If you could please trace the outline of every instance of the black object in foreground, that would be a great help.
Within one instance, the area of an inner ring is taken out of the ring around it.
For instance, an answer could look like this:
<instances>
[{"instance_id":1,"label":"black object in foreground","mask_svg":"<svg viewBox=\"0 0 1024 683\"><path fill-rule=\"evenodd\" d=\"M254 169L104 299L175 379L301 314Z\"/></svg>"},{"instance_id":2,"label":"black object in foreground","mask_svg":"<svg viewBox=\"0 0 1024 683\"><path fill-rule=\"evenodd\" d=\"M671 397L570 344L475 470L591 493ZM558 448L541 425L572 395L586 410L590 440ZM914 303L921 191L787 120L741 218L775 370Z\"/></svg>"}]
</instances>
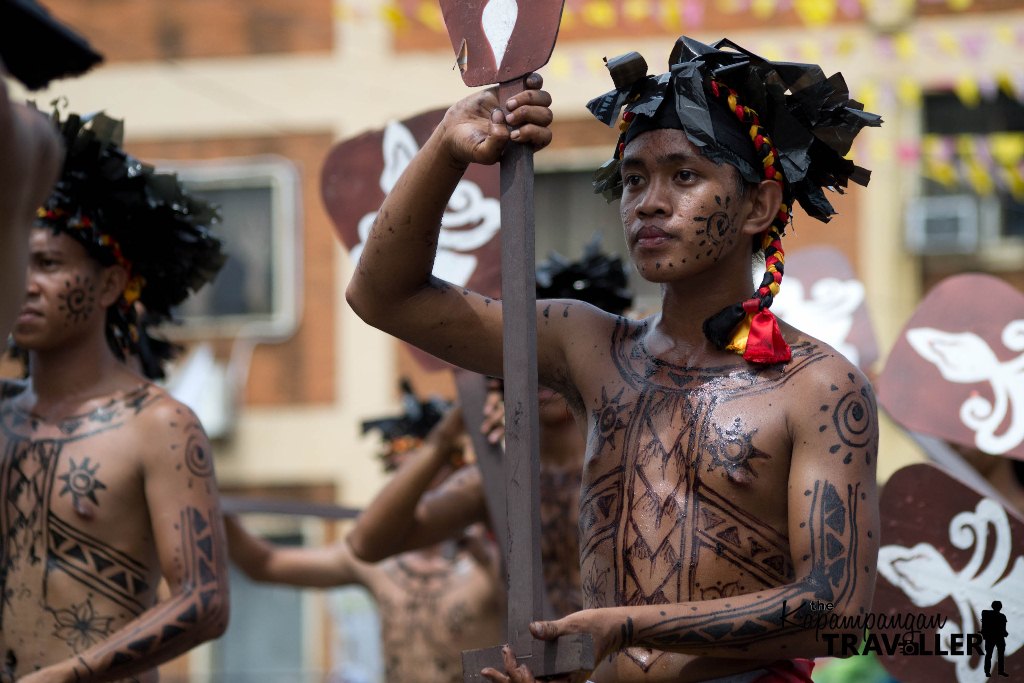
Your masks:
<instances>
[{"instance_id":1,"label":"black object in foreground","mask_svg":"<svg viewBox=\"0 0 1024 683\"><path fill-rule=\"evenodd\" d=\"M50 15L47 10L33 0L0 0L0 58L9 73L31 90L43 88L52 80L64 77L80 75L102 61L103 57L91 47L85 39Z\"/></svg>"}]
</instances>

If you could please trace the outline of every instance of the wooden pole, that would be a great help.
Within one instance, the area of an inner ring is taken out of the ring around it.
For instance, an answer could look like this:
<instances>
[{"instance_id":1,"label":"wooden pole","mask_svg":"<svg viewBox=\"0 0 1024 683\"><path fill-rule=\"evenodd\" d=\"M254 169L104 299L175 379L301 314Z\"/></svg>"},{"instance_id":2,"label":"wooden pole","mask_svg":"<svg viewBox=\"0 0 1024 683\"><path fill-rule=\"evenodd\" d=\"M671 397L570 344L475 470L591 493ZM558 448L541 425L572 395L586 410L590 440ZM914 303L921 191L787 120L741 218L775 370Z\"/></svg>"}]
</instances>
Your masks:
<instances>
[{"instance_id":1,"label":"wooden pole","mask_svg":"<svg viewBox=\"0 0 1024 683\"><path fill-rule=\"evenodd\" d=\"M552 676L592 668L594 657L592 642L588 634L569 635L554 642L536 641L529 632L529 622L545 617L544 603L545 591L540 555L539 478L539 428L536 311L533 177L533 151L526 146L512 143L508 145L501 161L503 365L505 389L505 448L504 469L507 518L506 543L508 593L507 638L519 662L526 663L535 676ZM464 681L485 681L479 672L484 666L504 670L500 647L463 652ZM524 90L525 80L521 79L499 84L498 99L502 103Z\"/></svg>"}]
</instances>

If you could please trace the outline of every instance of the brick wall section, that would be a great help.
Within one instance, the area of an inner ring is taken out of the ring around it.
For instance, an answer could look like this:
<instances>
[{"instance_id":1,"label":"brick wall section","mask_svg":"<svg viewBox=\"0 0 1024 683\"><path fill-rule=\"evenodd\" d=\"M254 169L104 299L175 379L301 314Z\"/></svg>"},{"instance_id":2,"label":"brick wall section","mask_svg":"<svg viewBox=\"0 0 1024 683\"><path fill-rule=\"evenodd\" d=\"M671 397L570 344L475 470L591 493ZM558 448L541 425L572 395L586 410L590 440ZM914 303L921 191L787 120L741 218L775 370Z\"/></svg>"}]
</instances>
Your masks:
<instances>
[{"instance_id":1,"label":"brick wall section","mask_svg":"<svg viewBox=\"0 0 1024 683\"><path fill-rule=\"evenodd\" d=\"M607 39L619 39L624 36L635 37L672 36L688 30L709 31L724 35L730 32L765 26L767 22L773 27L801 27L803 24L793 9L782 9L772 14L770 20L759 19L749 10L738 12L722 11L713 0L704 0L700 26L688 27L677 22L667 26L662 16L661 2L649 0L646 4L649 14L643 17L630 13L627 0L608 0L602 3L580 0L567 0L563 19L558 38L559 42ZM395 35L395 51L434 49L451 49L451 43L446 32L423 22L421 16L425 11L424 0L398 0L397 4L406 20L397 27ZM850 21L837 13L837 24Z\"/></svg>"},{"instance_id":2,"label":"brick wall section","mask_svg":"<svg viewBox=\"0 0 1024 683\"><path fill-rule=\"evenodd\" d=\"M565 0L567 20L563 19L558 38L559 44L574 41L665 36L669 42L675 35L697 33L726 37L744 30L794 28L794 40L802 40L804 36L798 33L809 29L790 3L773 11L766 17L761 17L748 7L738 11L723 9L717 0L700 0L693 5L699 10L699 21L687 20L681 0L669 4L679 12L674 17L666 18L661 0L653 0L632 5L628 0ZM396 0L404 18L395 28L395 51L452 50L446 31L438 29L441 15L428 0ZM967 15L1020 9L1020 0L973 0L968 10L953 10L945 0L917 0L917 16ZM838 9L829 25L856 25L864 20L864 11L859 17L851 18ZM635 13L634 6L646 7L646 15Z\"/></svg>"},{"instance_id":3,"label":"brick wall section","mask_svg":"<svg viewBox=\"0 0 1024 683\"><path fill-rule=\"evenodd\" d=\"M275 154L291 159L297 166L302 182L302 211L304 220L303 277L304 296L299 327L293 337L281 343L260 345L254 352L245 398L245 405L313 404L334 402L335 393L335 305L337 294L334 232L322 206L319 189L322 160L332 141L332 136L311 134L261 138L215 139L171 141L129 141L126 147L129 152L143 159L166 159L193 160ZM226 357L230 343L217 343L218 357Z\"/></svg>"},{"instance_id":4,"label":"brick wall section","mask_svg":"<svg viewBox=\"0 0 1024 683\"><path fill-rule=\"evenodd\" d=\"M47 0L45 5L53 14L79 31L106 57L107 62L142 61L206 57L218 57L289 53L330 52L334 39L331 0Z\"/></svg>"}]
</instances>

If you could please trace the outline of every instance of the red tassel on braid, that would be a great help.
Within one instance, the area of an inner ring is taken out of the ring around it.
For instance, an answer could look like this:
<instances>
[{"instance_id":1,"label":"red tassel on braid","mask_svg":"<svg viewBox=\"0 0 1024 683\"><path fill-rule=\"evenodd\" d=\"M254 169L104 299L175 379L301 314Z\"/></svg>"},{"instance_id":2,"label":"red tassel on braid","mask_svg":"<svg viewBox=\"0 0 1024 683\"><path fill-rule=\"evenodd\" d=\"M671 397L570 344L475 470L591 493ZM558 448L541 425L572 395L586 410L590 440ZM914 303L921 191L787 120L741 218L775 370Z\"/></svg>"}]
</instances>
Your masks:
<instances>
[{"instance_id":1,"label":"red tassel on braid","mask_svg":"<svg viewBox=\"0 0 1024 683\"><path fill-rule=\"evenodd\" d=\"M783 200L776 216L761 240L766 262L766 273L760 285L751 298L738 305L732 305L705 321L704 330L706 335L717 347L735 351L751 362L765 364L785 362L791 359L791 350L782 337L776 317L769 309L780 286L784 270L784 254L781 239L790 220L789 208L792 201L775 148L768 134L761 126L757 113L740 103L736 92L723 83L712 80L710 86L711 93L731 110L742 123L749 125L749 133L756 150L762 157L765 179L777 181L783 188Z\"/></svg>"}]
</instances>

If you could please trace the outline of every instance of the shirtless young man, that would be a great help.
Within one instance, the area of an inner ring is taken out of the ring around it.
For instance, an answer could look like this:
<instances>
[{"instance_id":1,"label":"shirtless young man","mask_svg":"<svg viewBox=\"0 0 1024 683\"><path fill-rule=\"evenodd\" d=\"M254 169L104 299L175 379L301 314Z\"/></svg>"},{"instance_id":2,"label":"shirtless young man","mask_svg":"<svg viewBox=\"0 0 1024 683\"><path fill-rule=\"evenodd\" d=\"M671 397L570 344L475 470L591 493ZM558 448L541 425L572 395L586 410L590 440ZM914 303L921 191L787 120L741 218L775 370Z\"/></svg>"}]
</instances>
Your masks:
<instances>
[{"instance_id":1,"label":"shirtless young man","mask_svg":"<svg viewBox=\"0 0 1024 683\"><path fill-rule=\"evenodd\" d=\"M375 561L440 538L458 538L471 523L490 523L481 471L477 466L464 468L435 489L427 491L429 484L446 464L444 458L426 458L396 474L366 510L347 538L356 556L367 561ZM585 444L565 397L542 386L538 392L539 428L541 552L544 581L550 607L556 616L565 616L583 608L579 563L578 509ZM627 279L620 259L601 253L599 242L590 242L583 257L575 262L553 257L538 265L538 299L567 298L584 301L613 314L623 314L632 303L632 294L626 289ZM484 427L493 442L500 438L502 410L500 381L489 388Z\"/></svg>"},{"instance_id":2,"label":"shirtless young man","mask_svg":"<svg viewBox=\"0 0 1024 683\"><path fill-rule=\"evenodd\" d=\"M588 610L532 628L538 638L579 631L592 633L600 658L594 681L689 681L752 671L752 678L826 652L813 630L800 627L800 618L820 601L841 615L858 616L872 603L878 536L875 471L877 444L876 408L870 386L860 372L833 349L783 323L779 332L767 307L781 277L781 234L793 194L814 215L832 212L819 187L863 179L843 156L860 126L879 121L848 102L842 81L825 82L813 69L777 65L681 38L669 63L679 63L672 77L642 78L646 65L631 74L612 71L622 89L597 102L609 110L627 102L623 134L613 162L603 167L599 188L614 195L621 186L621 215L632 262L644 278L662 284L662 309L646 320L625 320L578 302L539 302L537 310L539 381L565 395L588 439L580 507L582 577ZM348 302L365 321L451 362L486 375L502 372L502 305L431 277L433 253L443 208L468 163L495 163L508 141L540 147L550 142L550 98L534 74L525 92L499 104L493 90L477 93L454 105L385 200L347 292ZM712 76L742 90L738 99L762 104L768 141L758 128L737 122L748 110L720 103L730 92L712 85ZM767 251L767 282L751 297L751 242ZM506 658L509 676L490 669L492 680L530 681L528 669ZM787 84L796 110L775 129ZM818 137L802 128L808 120L825 127Z\"/></svg>"},{"instance_id":3,"label":"shirtless young man","mask_svg":"<svg viewBox=\"0 0 1024 683\"><path fill-rule=\"evenodd\" d=\"M461 651L485 647L500 641L504 623L504 591L501 583L497 547L476 529L461 533L457 540L446 540L426 548L402 553L376 564L366 563L354 556L345 539L328 546L305 548L275 546L247 531L233 515L225 519L231 560L252 580L305 587L324 588L357 584L367 588L378 605L386 680L407 683L462 683ZM424 437L426 430L382 427L388 449L383 458L389 470L401 464L395 476L401 476L403 470L424 460L444 462L435 475L451 465L454 454L461 459L461 416L453 409ZM402 425L424 424L422 420L398 421Z\"/></svg>"},{"instance_id":4,"label":"shirtless young man","mask_svg":"<svg viewBox=\"0 0 1024 683\"><path fill-rule=\"evenodd\" d=\"M67 153L60 180L31 229L25 303L14 325L13 339L29 356L28 380L0 383L0 529L4 535L0 550L0 680L24 683L157 680L156 666L223 632L228 618L226 555L211 450L201 425L189 409L146 379L158 375L171 347L147 335L146 321L169 319L172 308L214 275L223 261L219 243L206 229L214 215L208 206L184 194L174 177L157 174L120 150L120 122L98 115L85 125L73 115L60 125ZM157 593L163 577L170 594Z\"/></svg>"}]
</instances>

